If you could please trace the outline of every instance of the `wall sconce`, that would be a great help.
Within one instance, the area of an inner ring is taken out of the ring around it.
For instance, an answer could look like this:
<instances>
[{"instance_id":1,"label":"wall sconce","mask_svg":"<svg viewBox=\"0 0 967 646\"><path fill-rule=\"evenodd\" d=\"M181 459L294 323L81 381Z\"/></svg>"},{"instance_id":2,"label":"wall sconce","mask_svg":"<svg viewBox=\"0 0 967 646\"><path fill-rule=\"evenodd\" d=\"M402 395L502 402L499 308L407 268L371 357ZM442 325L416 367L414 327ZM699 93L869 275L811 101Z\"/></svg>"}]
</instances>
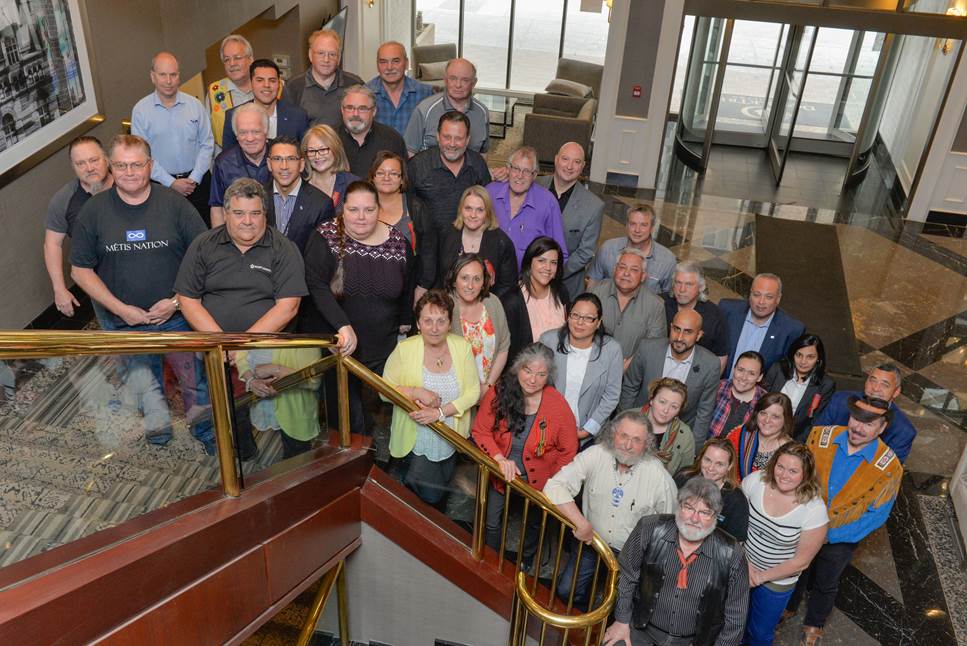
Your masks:
<instances>
[{"instance_id":1,"label":"wall sconce","mask_svg":"<svg viewBox=\"0 0 967 646\"><path fill-rule=\"evenodd\" d=\"M967 16L967 11L959 6L951 7L946 10L946 15L950 16L961 17ZM952 50L953 44L951 39L941 39L940 48L943 55L948 55Z\"/></svg>"}]
</instances>

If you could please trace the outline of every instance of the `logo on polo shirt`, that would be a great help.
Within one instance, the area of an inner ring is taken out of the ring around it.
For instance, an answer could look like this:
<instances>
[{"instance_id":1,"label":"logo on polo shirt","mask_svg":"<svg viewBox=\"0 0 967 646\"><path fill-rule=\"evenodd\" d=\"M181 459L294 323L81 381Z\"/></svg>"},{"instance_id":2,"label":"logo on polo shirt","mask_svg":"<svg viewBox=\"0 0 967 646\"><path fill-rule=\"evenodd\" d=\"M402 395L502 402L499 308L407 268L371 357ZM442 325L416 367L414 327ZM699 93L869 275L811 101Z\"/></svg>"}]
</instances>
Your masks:
<instances>
[{"instance_id":1,"label":"logo on polo shirt","mask_svg":"<svg viewBox=\"0 0 967 646\"><path fill-rule=\"evenodd\" d=\"M271 274L272 270L266 267L259 265L252 263L254 264L250 264L250 269L254 270L258 270Z\"/></svg>"},{"instance_id":2,"label":"logo on polo shirt","mask_svg":"<svg viewBox=\"0 0 967 646\"><path fill-rule=\"evenodd\" d=\"M147 240L146 230L143 229L139 230L130 230L126 231L126 242L138 242Z\"/></svg>"}]
</instances>

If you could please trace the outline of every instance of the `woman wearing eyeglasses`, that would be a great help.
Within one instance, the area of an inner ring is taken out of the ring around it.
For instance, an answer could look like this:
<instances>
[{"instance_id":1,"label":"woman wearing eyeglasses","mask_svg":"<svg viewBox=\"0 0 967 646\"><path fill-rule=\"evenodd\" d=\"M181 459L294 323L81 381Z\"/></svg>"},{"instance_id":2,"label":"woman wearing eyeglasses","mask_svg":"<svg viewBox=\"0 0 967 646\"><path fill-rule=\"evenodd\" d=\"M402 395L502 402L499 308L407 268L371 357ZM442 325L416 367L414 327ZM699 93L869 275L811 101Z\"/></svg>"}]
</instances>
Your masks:
<instances>
[{"instance_id":1,"label":"woman wearing eyeglasses","mask_svg":"<svg viewBox=\"0 0 967 646\"><path fill-rule=\"evenodd\" d=\"M589 445L618 404L621 387L623 359L620 346L606 331L602 322L602 305L598 297L590 293L582 293L567 308L566 326L544 332L539 341L553 351L557 374L554 387L564 395L577 421L577 433L582 446Z\"/></svg>"},{"instance_id":2,"label":"woman wearing eyeglasses","mask_svg":"<svg viewBox=\"0 0 967 646\"><path fill-rule=\"evenodd\" d=\"M436 277L437 232L421 200L411 192L405 164L400 156L393 152L384 150L377 153L369 172L368 179L377 188L379 205L379 220L400 232L408 242L415 255L417 284L416 299L420 298L425 291L433 287Z\"/></svg>"},{"instance_id":3,"label":"woman wearing eyeglasses","mask_svg":"<svg viewBox=\"0 0 967 646\"><path fill-rule=\"evenodd\" d=\"M305 133L302 140L302 151L307 163L308 182L331 198L337 213L341 210L342 199L349 184L361 178L349 172L349 163L342 144L338 136L330 126L322 124L314 126Z\"/></svg>"}]
</instances>

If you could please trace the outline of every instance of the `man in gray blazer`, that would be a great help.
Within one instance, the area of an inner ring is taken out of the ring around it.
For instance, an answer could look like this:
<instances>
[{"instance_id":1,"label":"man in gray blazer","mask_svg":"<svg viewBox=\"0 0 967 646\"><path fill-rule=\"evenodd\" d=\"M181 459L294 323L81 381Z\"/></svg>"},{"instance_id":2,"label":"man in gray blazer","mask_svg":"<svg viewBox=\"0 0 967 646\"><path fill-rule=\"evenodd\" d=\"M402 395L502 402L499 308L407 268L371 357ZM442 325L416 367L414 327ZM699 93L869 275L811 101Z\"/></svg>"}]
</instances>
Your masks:
<instances>
[{"instance_id":1,"label":"man in gray blazer","mask_svg":"<svg viewBox=\"0 0 967 646\"><path fill-rule=\"evenodd\" d=\"M585 291L584 280L586 267L593 258L601 228L604 202L589 191L578 181L585 167L585 151L579 143L567 142L560 148L554 159L554 171L552 175L539 177L536 181L554 194L558 201L562 216L568 257L564 270L564 282L571 299Z\"/></svg>"},{"instance_id":2,"label":"man in gray blazer","mask_svg":"<svg viewBox=\"0 0 967 646\"><path fill-rule=\"evenodd\" d=\"M618 409L639 408L648 402L648 387L651 382L663 377L672 377L686 384L688 393L686 405L679 415L680 419L691 427L697 447L701 447L708 435L708 428L713 410L719 379L720 362L713 353L696 344L702 333L702 317L694 310L679 310L670 324L669 339L646 339L641 342L625 374Z\"/></svg>"}]
</instances>

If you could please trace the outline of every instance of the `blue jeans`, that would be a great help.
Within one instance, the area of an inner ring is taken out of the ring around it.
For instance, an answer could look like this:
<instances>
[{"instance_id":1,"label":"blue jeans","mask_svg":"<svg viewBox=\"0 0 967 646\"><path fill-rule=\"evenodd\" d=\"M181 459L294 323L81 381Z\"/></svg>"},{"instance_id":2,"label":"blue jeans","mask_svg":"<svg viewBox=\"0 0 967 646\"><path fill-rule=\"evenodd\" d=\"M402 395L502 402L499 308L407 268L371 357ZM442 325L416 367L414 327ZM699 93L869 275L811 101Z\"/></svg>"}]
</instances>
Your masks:
<instances>
[{"instance_id":1,"label":"blue jeans","mask_svg":"<svg viewBox=\"0 0 967 646\"><path fill-rule=\"evenodd\" d=\"M597 561L597 554L591 545L585 545L582 551L580 562L577 566L577 582L574 589L573 606L580 609L587 609L591 601L589 597L592 582ZM575 563L577 559L578 542L574 540L569 558L559 577L556 593L561 600L566 601L570 592L575 570ZM606 571L603 566L599 572L598 593L602 590ZM613 554L617 557L619 552L612 547Z\"/></svg>"},{"instance_id":2,"label":"blue jeans","mask_svg":"<svg viewBox=\"0 0 967 646\"><path fill-rule=\"evenodd\" d=\"M164 445L172 438L172 431L167 401L163 394L164 374L163 361L168 364L178 381L186 414L194 407L205 407L210 404L207 381L202 361L192 353L169 353L162 355L126 355L122 357L123 375L125 386L132 388L145 419L145 437L150 443ZM95 302L94 309L100 327L105 331L129 331L162 332L191 331L190 327L181 314L176 312L168 321L159 325L140 325L132 326L116 322L116 317ZM193 423L189 420L189 427L193 436L204 445L206 452L213 456L215 452L214 434L210 413Z\"/></svg>"},{"instance_id":3,"label":"blue jeans","mask_svg":"<svg viewBox=\"0 0 967 646\"><path fill-rule=\"evenodd\" d=\"M760 585L749 589L749 609L746 621L743 643L749 646L772 646L776 627L787 604L794 591L794 586L782 592L777 592L764 585Z\"/></svg>"}]
</instances>

